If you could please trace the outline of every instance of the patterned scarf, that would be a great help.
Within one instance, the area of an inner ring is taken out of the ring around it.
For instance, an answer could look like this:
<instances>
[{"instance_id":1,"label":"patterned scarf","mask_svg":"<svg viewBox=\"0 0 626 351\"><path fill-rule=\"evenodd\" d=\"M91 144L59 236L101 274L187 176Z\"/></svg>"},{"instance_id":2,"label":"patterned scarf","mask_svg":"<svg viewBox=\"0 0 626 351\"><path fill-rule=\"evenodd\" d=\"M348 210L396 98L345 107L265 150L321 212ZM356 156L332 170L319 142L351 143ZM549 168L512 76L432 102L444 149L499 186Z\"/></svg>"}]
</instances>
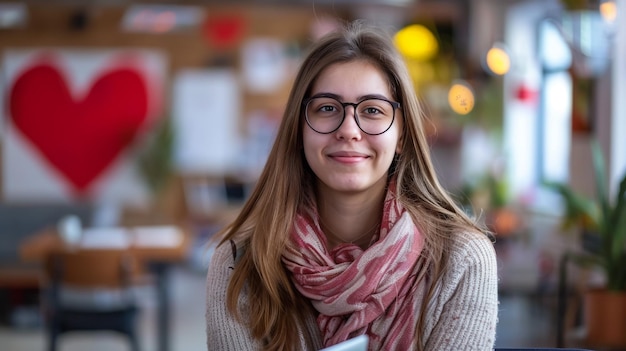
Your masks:
<instances>
[{"instance_id":1,"label":"patterned scarf","mask_svg":"<svg viewBox=\"0 0 626 351\"><path fill-rule=\"evenodd\" d=\"M379 235L373 238L371 246L364 251L356 245L348 243L339 245L332 250L328 250L326 237L320 228L319 217L314 207L307 213L298 213L291 237L292 244L283 255L282 260L286 268L291 272L295 286L302 295L311 300L314 307L319 313L317 322L323 336L325 346L329 346L365 333L370 337L369 346L370 350L413 350L418 302L415 298L419 283L417 278L420 267L419 259L423 246L423 238L409 215L397 201L390 185L385 198L384 209Z\"/></svg>"}]
</instances>

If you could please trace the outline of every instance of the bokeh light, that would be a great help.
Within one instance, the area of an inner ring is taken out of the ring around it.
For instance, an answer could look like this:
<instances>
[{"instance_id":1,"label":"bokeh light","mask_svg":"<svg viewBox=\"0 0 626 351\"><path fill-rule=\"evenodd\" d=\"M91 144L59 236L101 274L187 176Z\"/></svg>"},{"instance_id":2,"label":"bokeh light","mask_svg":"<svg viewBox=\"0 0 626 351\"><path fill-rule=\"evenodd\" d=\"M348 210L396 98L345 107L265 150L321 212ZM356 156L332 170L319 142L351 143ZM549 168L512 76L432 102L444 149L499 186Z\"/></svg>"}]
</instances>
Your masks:
<instances>
[{"instance_id":1,"label":"bokeh light","mask_svg":"<svg viewBox=\"0 0 626 351\"><path fill-rule=\"evenodd\" d=\"M601 15L604 20L610 23L614 22L617 16L617 6L615 1L613 0L610 0L606 1L602 1L599 6L599 10Z\"/></svg>"},{"instance_id":2,"label":"bokeh light","mask_svg":"<svg viewBox=\"0 0 626 351\"><path fill-rule=\"evenodd\" d=\"M469 113L473 110L475 102L474 94L472 90L467 83L459 81L452 85L449 91L448 96L448 101L451 108L454 112L461 115L465 115Z\"/></svg>"},{"instance_id":3,"label":"bokeh light","mask_svg":"<svg viewBox=\"0 0 626 351\"><path fill-rule=\"evenodd\" d=\"M439 48L437 40L432 32L423 25L415 24L404 27L395 34L394 39L395 44L399 51L407 58L423 61L429 60L437 55Z\"/></svg>"},{"instance_id":4,"label":"bokeh light","mask_svg":"<svg viewBox=\"0 0 626 351\"><path fill-rule=\"evenodd\" d=\"M509 70L511 65L510 58L508 53L504 47L497 45L495 45L489 49L486 55L486 63L488 70L497 75L502 75L506 74Z\"/></svg>"}]
</instances>

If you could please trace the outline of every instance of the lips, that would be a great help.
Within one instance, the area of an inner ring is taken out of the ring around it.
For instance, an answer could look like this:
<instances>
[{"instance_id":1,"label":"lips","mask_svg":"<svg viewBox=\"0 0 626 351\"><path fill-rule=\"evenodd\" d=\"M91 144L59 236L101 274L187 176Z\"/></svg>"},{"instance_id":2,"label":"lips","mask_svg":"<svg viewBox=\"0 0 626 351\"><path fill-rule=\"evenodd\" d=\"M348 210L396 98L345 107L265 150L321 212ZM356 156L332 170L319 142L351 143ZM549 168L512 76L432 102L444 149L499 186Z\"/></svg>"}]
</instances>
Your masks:
<instances>
[{"instance_id":1,"label":"lips","mask_svg":"<svg viewBox=\"0 0 626 351\"><path fill-rule=\"evenodd\" d=\"M336 161L344 163L357 163L369 158L370 156L366 154L354 151L339 151L335 152L331 152L327 156Z\"/></svg>"}]
</instances>

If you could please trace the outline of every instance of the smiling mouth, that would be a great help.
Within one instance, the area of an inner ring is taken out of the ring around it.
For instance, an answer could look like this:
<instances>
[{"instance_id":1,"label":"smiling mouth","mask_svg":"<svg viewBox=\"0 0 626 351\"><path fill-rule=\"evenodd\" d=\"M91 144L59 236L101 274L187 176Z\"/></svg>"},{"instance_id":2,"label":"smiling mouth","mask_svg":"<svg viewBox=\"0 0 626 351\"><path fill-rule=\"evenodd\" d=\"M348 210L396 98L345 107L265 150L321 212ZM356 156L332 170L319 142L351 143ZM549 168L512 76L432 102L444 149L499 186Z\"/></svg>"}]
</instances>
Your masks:
<instances>
[{"instance_id":1,"label":"smiling mouth","mask_svg":"<svg viewBox=\"0 0 626 351\"><path fill-rule=\"evenodd\" d=\"M357 163L369 158L369 156L364 154L350 153L336 153L328 155L332 160L343 163Z\"/></svg>"}]
</instances>

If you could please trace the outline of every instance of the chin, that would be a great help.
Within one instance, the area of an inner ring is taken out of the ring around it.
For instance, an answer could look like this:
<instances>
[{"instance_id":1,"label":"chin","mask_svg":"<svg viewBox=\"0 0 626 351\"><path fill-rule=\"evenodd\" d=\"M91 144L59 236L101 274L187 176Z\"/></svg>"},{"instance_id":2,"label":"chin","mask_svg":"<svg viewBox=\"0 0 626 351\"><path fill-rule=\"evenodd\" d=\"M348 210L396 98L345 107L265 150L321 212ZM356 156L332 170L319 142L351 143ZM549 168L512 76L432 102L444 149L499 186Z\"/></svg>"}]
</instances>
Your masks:
<instances>
[{"instance_id":1,"label":"chin","mask_svg":"<svg viewBox=\"0 0 626 351\"><path fill-rule=\"evenodd\" d=\"M374 185L367 181L354 179L349 180L333 181L327 183L327 186L333 190L340 192L351 193L355 193L365 191L372 187Z\"/></svg>"},{"instance_id":2,"label":"chin","mask_svg":"<svg viewBox=\"0 0 626 351\"><path fill-rule=\"evenodd\" d=\"M330 190L343 193L360 193L372 190L381 186L381 181L386 181L386 175L382 175L374 177L370 175L363 174L363 172L351 172L353 173L335 174L328 174L324 177L318 177L318 179L324 186Z\"/></svg>"}]
</instances>

